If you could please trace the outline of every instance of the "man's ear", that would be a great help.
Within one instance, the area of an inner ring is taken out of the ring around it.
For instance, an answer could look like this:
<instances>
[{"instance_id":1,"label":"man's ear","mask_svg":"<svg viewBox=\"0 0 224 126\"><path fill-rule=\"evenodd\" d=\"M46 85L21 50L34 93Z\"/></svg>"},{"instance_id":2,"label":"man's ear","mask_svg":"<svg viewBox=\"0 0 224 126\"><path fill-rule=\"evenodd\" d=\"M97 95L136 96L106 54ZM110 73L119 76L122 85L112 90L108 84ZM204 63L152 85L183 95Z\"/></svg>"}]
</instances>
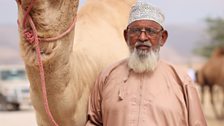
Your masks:
<instances>
[{"instance_id":1,"label":"man's ear","mask_svg":"<svg viewBox=\"0 0 224 126\"><path fill-rule=\"evenodd\" d=\"M168 33L165 29L162 33L162 36L160 37L162 37L160 42L160 46L163 46L165 43L168 37Z\"/></svg>"},{"instance_id":2,"label":"man's ear","mask_svg":"<svg viewBox=\"0 0 224 126\"><path fill-rule=\"evenodd\" d=\"M124 38L127 44L128 39L127 30L127 29L125 29L123 33Z\"/></svg>"}]
</instances>

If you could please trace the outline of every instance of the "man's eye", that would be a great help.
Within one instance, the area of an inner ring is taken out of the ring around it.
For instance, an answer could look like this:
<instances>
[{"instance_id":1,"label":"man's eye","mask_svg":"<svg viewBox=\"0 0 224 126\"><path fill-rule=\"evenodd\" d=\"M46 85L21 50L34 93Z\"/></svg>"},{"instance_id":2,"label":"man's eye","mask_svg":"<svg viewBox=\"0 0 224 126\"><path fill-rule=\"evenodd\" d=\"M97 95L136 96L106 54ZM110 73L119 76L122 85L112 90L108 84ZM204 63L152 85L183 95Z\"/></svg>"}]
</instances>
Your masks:
<instances>
[{"instance_id":1,"label":"man's eye","mask_svg":"<svg viewBox=\"0 0 224 126\"><path fill-rule=\"evenodd\" d=\"M134 28L130 30L132 31L130 32L135 33L137 33L141 30L137 28Z\"/></svg>"},{"instance_id":2,"label":"man's eye","mask_svg":"<svg viewBox=\"0 0 224 126\"><path fill-rule=\"evenodd\" d=\"M156 33L156 31L150 28L146 28L145 31L148 33Z\"/></svg>"}]
</instances>

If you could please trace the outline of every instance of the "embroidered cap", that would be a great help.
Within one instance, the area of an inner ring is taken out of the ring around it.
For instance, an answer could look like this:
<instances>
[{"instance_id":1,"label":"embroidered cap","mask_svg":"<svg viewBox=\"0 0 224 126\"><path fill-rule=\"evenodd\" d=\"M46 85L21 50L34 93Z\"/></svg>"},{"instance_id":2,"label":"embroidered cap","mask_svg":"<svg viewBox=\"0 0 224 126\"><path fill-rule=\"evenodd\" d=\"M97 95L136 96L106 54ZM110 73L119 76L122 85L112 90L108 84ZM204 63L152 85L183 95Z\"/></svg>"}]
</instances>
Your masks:
<instances>
[{"instance_id":1,"label":"embroidered cap","mask_svg":"<svg viewBox=\"0 0 224 126\"><path fill-rule=\"evenodd\" d=\"M165 17L163 13L159 8L154 5L153 5L148 1L150 0L138 0L134 6L132 6L129 17L128 24L128 25L135 21L140 20L151 20L156 22L162 26L164 29L164 25Z\"/></svg>"}]
</instances>

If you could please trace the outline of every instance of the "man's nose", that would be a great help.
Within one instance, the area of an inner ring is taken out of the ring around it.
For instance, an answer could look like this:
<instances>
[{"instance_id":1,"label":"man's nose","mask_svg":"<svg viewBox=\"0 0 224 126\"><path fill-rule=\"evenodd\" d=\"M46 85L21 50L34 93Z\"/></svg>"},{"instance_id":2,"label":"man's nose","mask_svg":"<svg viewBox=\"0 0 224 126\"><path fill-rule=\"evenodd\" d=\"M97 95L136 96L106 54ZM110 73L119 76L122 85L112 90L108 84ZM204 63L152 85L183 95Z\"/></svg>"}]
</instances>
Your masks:
<instances>
[{"instance_id":1,"label":"man's nose","mask_svg":"<svg viewBox=\"0 0 224 126\"><path fill-rule=\"evenodd\" d=\"M148 37L145 31L144 29L144 31L142 30L139 37L139 40L143 42L148 40Z\"/></svg>"}]
</instances>

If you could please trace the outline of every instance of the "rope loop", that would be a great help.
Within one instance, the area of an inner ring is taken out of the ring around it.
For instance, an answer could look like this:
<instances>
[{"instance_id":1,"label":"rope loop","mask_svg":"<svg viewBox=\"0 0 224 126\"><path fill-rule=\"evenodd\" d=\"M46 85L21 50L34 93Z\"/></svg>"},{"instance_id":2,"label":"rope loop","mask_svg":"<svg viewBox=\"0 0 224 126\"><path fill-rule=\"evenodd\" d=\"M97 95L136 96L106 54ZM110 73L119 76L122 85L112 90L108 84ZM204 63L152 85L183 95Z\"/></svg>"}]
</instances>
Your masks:
<instances>
[{"instance_id":1,"label":"rope loop","mask_svg":"<svg viewBox=\"0 0 224 126\"><path fill-rule=\"evenodd\" d=\"M34 32L32 30L24 29L23 34L24 38L30 43L33 44L31 43L35 43L35 39Z\"/></svg>"}]
</instances>

